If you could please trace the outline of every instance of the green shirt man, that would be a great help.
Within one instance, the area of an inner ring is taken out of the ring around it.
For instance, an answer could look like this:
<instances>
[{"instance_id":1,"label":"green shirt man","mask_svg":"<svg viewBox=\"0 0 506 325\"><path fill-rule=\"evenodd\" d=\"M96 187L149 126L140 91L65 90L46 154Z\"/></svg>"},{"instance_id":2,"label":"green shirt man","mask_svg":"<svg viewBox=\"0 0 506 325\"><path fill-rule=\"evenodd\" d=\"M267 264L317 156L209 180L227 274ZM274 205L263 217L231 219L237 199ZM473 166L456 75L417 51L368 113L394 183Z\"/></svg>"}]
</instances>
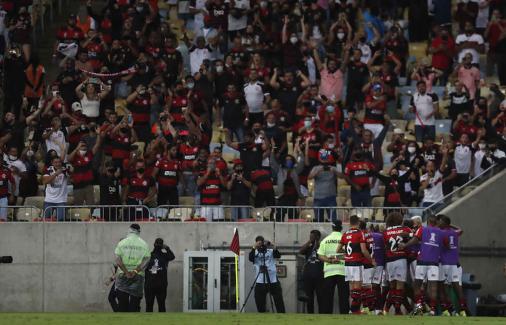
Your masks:
<instances>
[{"instance_id":1,"label":"green shirt man","mask_svg":"<svg viewBox=\"0 0 506 325\"><path fill-rule=\"evenodd\" d=\"M120 241L115 249L115 254L121 261L125 268L129 272L133 272L142 276L144 275L144 268L142 265L144 264L144 266L149 259L151 255L149 248L146 242L140 237L139 232L133 230L128 233L127 237ZM125 270L123 270L120 265L118 274L123 274Z\"/></svg>"},{"instance_id":2,"label":"green shirt man","mask_svg":"<svg viewBox=\"0 0 506 325\"><path fill-rule=\"evenodd\" d=\"M337 247L342 236L341 232L333 230L333 232L323 239L320 243L319 248L317 252L319 259L324 262L324 278L336 275L345 275L344 260L341 258L336 258L336 256L341 255L336 253Z\"/></svg>"}]
</instances>

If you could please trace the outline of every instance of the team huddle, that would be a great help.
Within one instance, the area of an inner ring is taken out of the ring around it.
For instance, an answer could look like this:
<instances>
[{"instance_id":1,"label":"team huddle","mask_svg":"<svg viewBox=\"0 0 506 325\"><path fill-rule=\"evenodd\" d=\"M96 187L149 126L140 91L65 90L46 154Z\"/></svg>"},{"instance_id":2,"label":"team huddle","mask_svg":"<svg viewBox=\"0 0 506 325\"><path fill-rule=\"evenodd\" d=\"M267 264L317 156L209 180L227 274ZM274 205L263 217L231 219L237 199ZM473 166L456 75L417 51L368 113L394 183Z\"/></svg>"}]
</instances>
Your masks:
<instances>
[{"instance_id":1,"label":"team huddle","mask_svg":"<svg viewBox=\"0 0 506 325\"><path fill-rule=\"evenodd\" d=\"M365 222L354 216L350 216L350 229L343 234L337 249L337 253L343 253L345 264L345 280L349 283L351 303L350 309L353 314L371 313L380 314L388 314L394 306L396 316L406 313L420 315L435 315L439 303L441 315L454 315L467 316L467 308L462 289L462 269L459 263L459 248L458 244L462 231L451 224L450 218L444 215L428 216L427 226L422 226L420 216L405 221L400 213L394 212L387 217L385 225L371 225L368 230ZM454 289L459 299L459 306L453 306L449 293L450 288ZM411 287L413 295L407 293Z\"/></svg>"}]
</instances>

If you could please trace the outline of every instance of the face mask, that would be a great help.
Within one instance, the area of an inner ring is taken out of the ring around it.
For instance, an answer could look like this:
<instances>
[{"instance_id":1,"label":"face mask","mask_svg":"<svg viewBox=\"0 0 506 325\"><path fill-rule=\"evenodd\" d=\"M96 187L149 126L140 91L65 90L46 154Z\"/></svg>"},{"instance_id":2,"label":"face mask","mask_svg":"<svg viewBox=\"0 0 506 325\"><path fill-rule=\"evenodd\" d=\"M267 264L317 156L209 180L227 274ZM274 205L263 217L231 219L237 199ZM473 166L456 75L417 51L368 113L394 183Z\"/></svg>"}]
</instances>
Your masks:
<instances>
[{"instance_id":1,"label":"face mask","mask_svg":"<svg viewBox=\"0 0 506 325\"><path fill-rule=\"evenodd\" d=\"M333 113L334 111L334 107L329 105L329 106L326 107L326 111L329 113Z\"/></svg>"},{"instance_id":2,"label":"face mask","mask_svg":"<svg viewBox=\"0 0 506 325\"><path fill-rule=\"evenodd\" d=\"M267 126L270 127L274 127L275 125L275 123L271 123L267 122Z\"/></svg>"},{"instance_id":3,"label":"face mask","mask_svg":"<svg viewBox=\"0 0 506 325\"><path fill-rule=\"evenodd\" d=\"M140 174L143 174L145 170L144 168L140 168L138 170L137 168L137 172Z\"/></svg>"},{"instance_id":4,"label":"face mask","mask_svg":"<svg viewBox=\"0 0 506 325\"><path fill-rule=\"evenodd\" d=\"M408 147L408 152L411 153L411 154L416 152L416 148L414 147Z\"/></svg>"},{"instance_id":5,"label":"face mask","mask_svg":"<svg viewBox=\"0 0 506 325\"><path fill-rule=\"evenodd\" d=\"M398 176L397 174L393 174L392 173L391 178L395 180L396 178L397 180Z\"/></svg>"},{"instance_id":6,"label":"face mask","mask_svg":"<svg viewBox=\"0 0 506 325\"><path fill-rule=\"evenodd\" d=\"M8 154L8 158L10 161L14 161L17 160L17 156L9 155Z\"/></svg>"},{"instance_id":7,"label":"face mask","mask_svg":"<svg viewBox=\"0 0 506 325\"><path fill-rule=\"evenodd\" d=\"M261 1L260 4L261 9L262 8L266 8L268 6L268 2L266 1Z\"/></svg>"},{"instance_id":8,"label":"face mask","mask_svg":"<svg viewBox=\"0 0 506 325\"><path fill-rule=\"evenodd\" d=\"M144 9L144 7L142 6L136 6L136 10L139 12L142 12Z\"/></svg>"},{"instance_id":9,"label":"face mask","mask_svg":"<svg viewBox=\"0 0 506 325\"><path fill-rule=\"evenodd\" d=\"M113 168L108 168L107 171L112 174L113 173L115 172L115 169Z\"/></svg>"},{"instance_id":10,"label":"face mask","mask_svg":"<svg viewBox=\"0 0 506 325\"><path fill-rule=\"evenodd\" d=\"M253 131L256 135L257 134L259 133L261 129L257 128L254 128Z\"/></svg>"},{"instance_id":11,"label":"face mask","mask_svg":"<svg viewBox=\"0 0 506 325\"><path fill-rule=\"evenodd\" d=\"M52 91L52 96L55 97L58 95L58 91Z\"/></svg>"},{"instance_id":12,"label":"face mask","mask_svg":"<svg viewBox=\"0 0 506 325\"><path fill-rule=\"evenodd\" d=\"M29 149L26 153L27 157L32 157L34 155L34 151L30 150Z\"/></svg>"},{"instance_id":13,"label":"face mask","mask_svg":"<svg viewBox=\"0 0 506 325\"><path fill-rule=\"evenodd\" d=\"M289 160L285 162L286 168L290 169L293 168L294 164L295 163L291 160Z\"/></svg>"},{"instance_id":14,"label":"face mask","mask_svg":"<svg viewBox=\"0 0 506 325\"><path fill-rule=\"evenodd\" d=\"M128 132L128 128L120 128L120 131L123 133L127 133Z\"/></svg>"},{"instance_id":15,"label":"face mask","mask_svg":"<svg viewBox=\"0 0 506 325\"><path fill-rule=\"evenodd\" d=\"M138 95L144 95L146 91L145 89L141 89L138 93L140 94Z\"/></svg>"},{"instance_id":16,"label":"face mask","mask_svg":"<svg viewBox=\"0 0 506 325\"><path fill-rule=\"evenodd\" d=\"M187 88L189 89L193 89L195 85L193 82L189 82L188 84L187 82Z\"/></svg>"},{"instance_id":17,"label":"face mask","mask_svg":"<svg viewBox=\"0 0 506 325\"><path fill-rule=\"evenodd\" d=\"M216 71L219 73L223 72L224 68L224 67L220 65L221 66L216 66Z\"/></svg>"},{"instance_id":18,"label":"face mask","mask_svg":"<svg viewBox=\"0 0 506 325\"><path fill-rule=\"evenodd\" d=\"M304 121L304 127L306 128L310 128L312 123L310 122L312 121Z\"/></svg>"},{"instance_id":19,"label":"face mask","mask_svg":"<svg viewBox=\"0 0 506 325\"><path fill-rule=\"evenodd\" d=\"M329 143L328 146L329 149L333 149L335 146L335 144L333 143Z\"/></svg>"},{"instance_id":20,"label":"face mask","mask_svg":"<svg viewBox=\"0 0 506 325\"><path fill-rule=\"evenodd\" d=\"M345 33L337 33L337 38L341 40L342 39L345 37Z\"/></svg>"},{"instance_id":21,"label":"face mask","mask_svg":"<svg viewBox=\"0 0 506 325\"><path fill-rule=\"evenodd\" d=\"M486 144L482 143L479 143L478 145L481 150L484 150L486 148Z\"/></svg>"},{"instance_id":22,"label":"face mask","mask_svg":"<svg viewBox=\"0 0 506 325\"><path fill-rule=\"evenodd\" d=\"M86 155L86 152L88 151L84 150L79 150L79 154L82 156Z\"/></svg>"},{"instance_id":23,"label":"face mask","mask_svg":"<svg viewBox=\"0 0 506 325\"><path fill-rule=\"evenodd\" d=\"M292 37L291 36L290 41L292 44L296 44L298 40L298 38L296 37Z\"/></svg>"}]
</instances>

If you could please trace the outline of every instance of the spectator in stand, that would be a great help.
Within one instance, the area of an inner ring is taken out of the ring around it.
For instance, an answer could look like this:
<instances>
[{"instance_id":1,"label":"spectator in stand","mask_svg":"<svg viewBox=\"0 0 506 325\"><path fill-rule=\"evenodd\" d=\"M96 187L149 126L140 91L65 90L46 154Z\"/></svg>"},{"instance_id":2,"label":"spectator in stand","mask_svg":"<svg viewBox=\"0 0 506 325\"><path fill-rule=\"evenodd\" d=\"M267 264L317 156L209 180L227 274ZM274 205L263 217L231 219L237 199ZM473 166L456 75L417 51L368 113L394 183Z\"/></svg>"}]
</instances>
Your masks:
<instances>
[{"instance_id":1,"label":"spectator in stand","mask_svg":"<svg viewBox=\"0 0 506 325\"><path fill-rule=\"evenodd\" d=\"M457 119L458 115L466 112L471 113L473 109L473 104L470 98L469 93L466 87L462 82L458 81L455 85L455 90L449 94L450 100L450 104L448 112L449 117L451 118L453 122Z\"/></svg>"},{"instance_id":2,"label":"spectator in stand","mask_svg":"<svg viewBox=\"0 0 506 325\"><path fill-rule=\"evenodd\" d=\"M463 58L460 64L456 66L453 75L457 78L459 82L463 83L467 90L468 91L470 100L474 100L479 93L480 85L480 71L477 67L472 65L472 54L466 54Z\"/></svg>"},{"instance_id":3,"label":"spectator in stand","mask_svg":"<svg viewBox=\"0 0 506 325\"><path fill-rule=\"evenodd\" d=\"M431 93L427 93L426 88L426 83L423 81L417 81L417 91L413 95L410 104L410 111L415 114L415 127L416 141L421 142L425 137L429 137L434 140L436 135L435 128L435 117L439 110L438 95Z\"/></svg>"},{"instance_id":4,"label":"spectator in stand","mask_svg":"<svg viewBox=\"0 0 506 325\"><path fill-rule=\"evenodd\" d=\"M484 38L488 41L489 45L487 55L486 75L490 77L495 73L495 68L499 61L501 53L498 53L498 47L502 41L506 38L506 19L504 19L501 11L496 9L492 13L491 18L487 25L486 29L484 33ZM501 83L502 85L505 83Z\"/></svg>"},{"instance_id":5,"label":"spectator in stand","mask_svg":"<svg viewBox=\"0 0 506 325\"><path fill-rule=\"evenodd\" d=\"M435 67L430 66L429 60L425 57L414 70L411 76L411 79L417 81L424 81L426 84L426 90L428 93L432 93L432 88L438 78L444 75L444 71L436 69ZM446 85L446 82L443 84Z\"/></svg>"},{"instance_id":6,"label":"spectator in stand","mask_svg":"<svg viewBox=\"0 0 506 325\"><path fill-rule=\"evenodd\" d=\"M385 126L385 119L384 117L386 113L387 107L387 98L383 93L383 89L380 83L373 85L372 94L367 95L365 99L365 107L364 128L371 131L373 134L374 138L378 138L378 137Z\"/></svg>"},{"instance_id":7,"label":"spectator in stand","mask_svg":"<svg viewBox=\"0 0 506 325\"><path fill-rule=\"evenodd\" d=\"M222 202L221 198L222 190L227 187L227 183L225 177L216 166L216 159L210 158L207 164L207 168L200 173L197 183L200 193L200 204L202 205L201 216L205 218L208 221L224 221L224 212L221 206Z\"/></svg>"},{"instance_id":8,"label":"spectator in stand","mask_svg":"<svg viewBox=\"0 0 506 325\"><path fill-rule=\"evenodd\" d=\"M444 197L442 183L443 185L443 174L447 168L448 152L448 148L443 148L442 150L443 156L442 161L438 169L433 161L428 161L426 165L426 173L420 177L420 190L423 190L424 192L423 200L421 204L422 207L428 207L436 203L441 201Z\"/></svg>"},{"instance_id":9,"label":"spectator in stand","mask_svg":"<svg viewBox=\"0 0 506 325\"><path fill-rule=\"evenodd\" d=\"M479 55L485 53L485 46L483 38L480 34L476 33L475 30L474 23L470 21L466 21L464 28L464 33L458 35L455 41L456 45L456 49L458 56L458 62L462 62L465 56L469 53L471 56L471 63L475 66L479 66Z\"/></svg>"},{"instance_id":10,"label":"spectator in stand","mask_svg":"<svg viewBox=\"0 0 506 325\"><path fill-rule=\"evenodd\" d=\"M127 122L127 118L128 117L124 116L121 122L114 126L110 132L109 137L111 145L111 157L115 167L116 167L123 171L123 162L130 157L131 145L137 141L137 136L133 127L133 121Z\"/></svg>"},{"instance_id":11,"label":"spectator in stand","mask_svg":"<svg viewBox=\"0 0 506 325\"><path fill-rule=\"evenodd\" d=\"M13 193L17 190L15 181L10 169L5 167L2 163L0 166L0 179L1 177L0 184L0 221L7 221L8 212L6 207L10 205L8 201L13 201L14 197Z\"/></svg>"},{"instance_id":12,"label":"spectator in stand","mask_svg":"<svg viewBox=\"0 0 506 325\"><path fill-rule=\"evenodd\" d=\"M92 162L93 162L93 158L97 153L101 145L101 139L99 136L99 140L96 142L94 147L90 150L84 141L80 141L78 146L69 154L68 159L73 168L72 178L74 202L75 205L86 205L95 204L93 190L94 176Z\"/></svg>"},{"instance_id":13,"label":"spectator in stand","mask_svg":"<svg viewBox=\"0 0 506 325\"><path fill-rule=\"evenodd\" d=\"M459 142L455 145L454 158L456 167L457 175L455 185L459 187L462 186L469 181L472 169L473 160L475 151L478 146L477 145L482 136L480 131L476 142L471 143L468 133L463 133L459 138Z\"/></svg>"},{"instance_id":14,"label":"spectator in stand","mask_svg":"<svg viewBox=\"0 0 506 325\"><path fill-rule=\"evenodd\" d=\"M427 50L427 54L432 54L432 67L437 70L442 72L442 74L439 79L440 79L440 85L445 86L451 73L452 64L455 53L455 42L452 36L447 29L436 26L435 29L435 36L432 40L430 46Z\"/></svg>"},{"instance_id":15,"label":"spectator in stand","mask_svg":"<svg viewBox=\"0 0 506 325\"><path fill-rule=\"evenodd\" d=\"M241 93L237 91L237 88L235 84L232 83L227 86L227 90L222 96L222 100L221 104L223 108L223 115L219 114L223 117L223 127L230 130L236 137L238 142L243 142L244 140L245 117L246 117L248 112L246 107L246 103Z\"/></svg>"},{"instance_id":16,"label":"spectator in stand","mask_svg":"<svg viewBox=\"0 0 506 325\"><path fill-rule=\"evenodd\" d=\"M164 205L177 206L179 202L178 184L181 177L181 171L180 162L177 158L178 155L177 146L174 144L169 146L167 150L161 158L156 160L153 171L153 176L156 180L158 187L157 200L158 206Z\"/></svg>"},{"instance_id":17,"label":"spectator in stand","mask_svg":"<svg viewBox=\"0 0 506 325\"><path fill-rule=\"evenodd\" d=\"M123 178L122 185L122 202L129 206L135 206L124 210L123 219L125 221L133 221L141 219L141 220L149 217L149 211L142 207L140 207L140 214L136 213L139 211L139 206L152 204L155 203L157 191L155 182L152 177L146 174L145 162L141 159L136 161L134 171L130 172L126 172L126 176Z\"/></svg>"},{"instance_id":18,"label":"spectator in stand","mask_svg":"<svg viewBox=\"0 0 506 325\"><path fill-rule=\"evenodd\" d=\"M77 86L75 90L76 94L80 101L83 115L87 117L92 119L96 119L100 114L100 103L108 94L111 89L110 85L106 85L98 78L87 78L86 80ZM97 88L101 88L99 92Z\"/></svg>"},{"instance_id":19,"label":"spectator in stand","mask_svg":"<svg viewBox=\"0 0 506 325\"><path fill-rule=\"evenodd\" d=\"M371 207L371 187L370 178L375 174L375 166L366 157L362 149L357 149L353 152L351 161L346 166L344 174L344 178L351 187L351 196L352 206L357 207Z\"/></svg>"},{"instance_id":20,"label":"spectator in stand","mask_svg":"<svg viewBox=\"0 0 506 325\"><path fill-rule=\"evenodd\" d=\"M315 60L316 65L320 73L321 81L320 85L319 90L320 95L332 100L333 101L337 101L341 100L344 87L344 76L343 72L346 68L346 61L347 63L350 47L349 45L345 50L345 56L342 65L338 67L338 62L334 59L328 59L325 65L321 61L317 48L314 48L313 53Z\"/></svg>"},{"instance_id":21,"label":"spectator in stand","mask_svg":"<svg viewBox=\"0 0 506 325\"><path fill-rule=\"evenodd\" d=\"M249 208L246 207L250 205L250 193L252 186L252 182L244 177L244 173L243 162L240 160L235 160L234 165L233 172L227 184L227 188L231 193L230 205L235 206L241 206L232 208L232 220L235 221L242 219L246 219L251 217Z\"/></svg>"},{"instance_id":22,"label":"spectator in stand","mask_svg":"<svg viewBox=\"0 0 506 325\"><path fill-rule=\"evenodd\" d=\"M100 205L107 206L121 205L120 190L120 186L121 182L120 177L120 169L115 167L111 160L105 163L103 170L101 170L99 183L100 187ZM109 221L119 221L119 209L110 207L104 207L102 210L103 214L101 216L104 220Z\"/></svg>"},{"instance_id":23,"label":"spectator in stand","mask_svg":"<svg viewBox=\"0 0 506 325\"><path fill-rule=\"evenodd\" d=\"M248 83L244 85L244 93L245 99L248 109L245 120L248 124L250 126L257 122L262 124L263 120L264 102L268 102L270 99L270 95L262 82L258 81L258 74L256 70L250 70L250 73L248 77L249 81Z\"/></svg>"},{"instance_id":24,"label":"spectator in stand","mask_svg":"<svg viewBox=\"0 0 506 325\"><path fill-rule=\"evenodd\" d=\"M46 74L44 66L40 62L38 57L34 52L31 57L25 70L25 86L24 97L28 100L28 104L29 108L33 106L39 107L39 101L42 97L45 86L45 76Z\"/></svg>"},{"instance_id":25,"label":"spectator in stand","mask_svg":"<svg viewBox=\"0 0 506 325\"><path fill-rule=\"evenodd\" d=\"M57 156L52 158L50 162L50 165L47 169L42 178L42 184L46 186L44 202L44 218L51 218L55 216L52 208L56 208L56 221L65 221L65 208L61 207L67 205L68 193L68 184L71 171L68 167L63 164L65 160L65 154L61 158Z\"/></svg>"}]
</instances>

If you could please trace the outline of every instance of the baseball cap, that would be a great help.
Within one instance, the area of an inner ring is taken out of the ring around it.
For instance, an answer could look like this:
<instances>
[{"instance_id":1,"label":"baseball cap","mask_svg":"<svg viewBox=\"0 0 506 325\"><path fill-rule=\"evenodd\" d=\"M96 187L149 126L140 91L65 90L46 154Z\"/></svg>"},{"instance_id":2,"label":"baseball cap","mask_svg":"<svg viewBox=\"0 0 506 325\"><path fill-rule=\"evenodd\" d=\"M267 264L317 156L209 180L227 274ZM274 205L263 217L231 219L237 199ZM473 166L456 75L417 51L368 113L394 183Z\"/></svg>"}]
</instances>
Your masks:
<instances>
[{"instance_id":1,"label":"baseball cap","mask_svg":"<svg viewBox=\"0 0 506 325\"><path fill-rule=\"evenodd\" d=\"M79 110L82 111L82 107L80 102L74 102L71 107L72 107L72 111L74 111L74 112Z\"/></svg>"}]
</instances>

